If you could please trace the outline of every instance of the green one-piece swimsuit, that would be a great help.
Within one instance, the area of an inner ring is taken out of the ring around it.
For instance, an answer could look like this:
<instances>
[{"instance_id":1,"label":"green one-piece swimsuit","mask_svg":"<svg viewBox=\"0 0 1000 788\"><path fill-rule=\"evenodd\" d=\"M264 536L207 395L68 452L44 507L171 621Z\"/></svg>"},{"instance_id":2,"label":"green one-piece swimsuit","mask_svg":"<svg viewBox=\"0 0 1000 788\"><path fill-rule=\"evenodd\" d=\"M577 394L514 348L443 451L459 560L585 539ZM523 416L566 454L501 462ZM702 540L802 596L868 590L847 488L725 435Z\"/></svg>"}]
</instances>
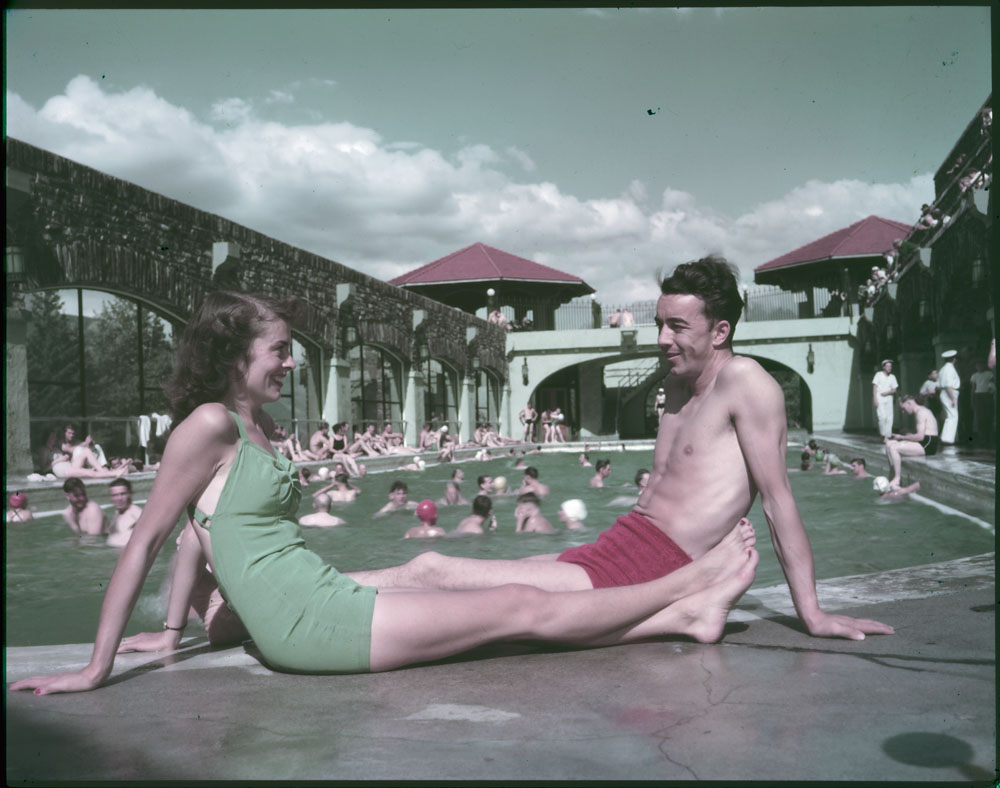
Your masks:
<instances>
[{"instance_id":1,"label":"green one-piece swimsuit","mask_svg":"<svg viewBox=\"0 0 1000 788\"><path fill-rule=\"evenodd\" d=\"M282 454L273 455L250 439L241 418L233 411L241 440L213 516L195 510L195 517L210 533L216 579L224 598L241 619L268 665L283 671L310 673L340 673L365 672L369 669L371 624L377 589L359 585L323 561L317 554L306 548L296 518L301 493L296 466Z\"/></svg>"}]
</instances>

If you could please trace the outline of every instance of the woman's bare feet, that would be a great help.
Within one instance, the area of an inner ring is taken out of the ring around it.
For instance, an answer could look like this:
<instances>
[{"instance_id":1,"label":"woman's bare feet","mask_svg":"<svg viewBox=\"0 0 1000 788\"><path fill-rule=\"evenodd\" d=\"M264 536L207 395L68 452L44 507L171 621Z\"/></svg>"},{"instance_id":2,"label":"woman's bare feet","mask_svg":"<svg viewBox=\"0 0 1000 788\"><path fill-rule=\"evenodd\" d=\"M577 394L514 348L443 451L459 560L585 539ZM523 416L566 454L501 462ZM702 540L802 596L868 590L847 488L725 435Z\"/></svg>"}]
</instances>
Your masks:
<instances>
[{"instance_id":1,"label":"woman's bare feet","mask_svg":"<svg viewBox=\"0 0 1000 788\"><path fill-rule=\"evenodd\" d=\"M679 627L672 633L687 635L702 643L712 643L720 639L730 610L749 588L753 582L759 558L757 551L751 547L745 550L745 557L737 570L722 581L677 602L665 610L681 618L674 623Z\"/></svg>"}]
</instances>

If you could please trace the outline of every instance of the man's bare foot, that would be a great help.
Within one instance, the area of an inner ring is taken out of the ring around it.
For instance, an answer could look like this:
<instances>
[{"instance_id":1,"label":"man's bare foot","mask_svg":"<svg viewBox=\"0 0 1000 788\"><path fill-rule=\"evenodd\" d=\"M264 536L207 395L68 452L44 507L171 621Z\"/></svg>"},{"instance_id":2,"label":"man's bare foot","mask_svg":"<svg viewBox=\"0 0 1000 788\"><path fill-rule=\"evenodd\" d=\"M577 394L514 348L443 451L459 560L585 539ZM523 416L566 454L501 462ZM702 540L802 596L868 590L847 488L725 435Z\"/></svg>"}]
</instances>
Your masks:
<instances>
[{"instance_id":1,"label":"man's bare foot","mask_svg":"<svg viewBox=\"0 0 1000 788\"><path fill-rule=\"evenodd\" d=\"M712 643L720 640L730 610L749 588L753 582L759 558L757 551L751 547L746 550L744 559L737 571L718 583L683 599L667 609L682 617L682 624L677 634L685 634L702 643Z\"/></svg>"},{"instance_id":2,"label":"man's bare foot","mask_svg":"<svg viewBox=\"0 0 1000 788\"><path fill-rule=\"evenodd\" d=\"M755 545L756 540L754 527L746 517L740 519L731 531L714 547L692 564L698 569L700 582L699 587L703 588L721 581L735 571L741 565L747 550Z\"/></svg>"}]
</instances>

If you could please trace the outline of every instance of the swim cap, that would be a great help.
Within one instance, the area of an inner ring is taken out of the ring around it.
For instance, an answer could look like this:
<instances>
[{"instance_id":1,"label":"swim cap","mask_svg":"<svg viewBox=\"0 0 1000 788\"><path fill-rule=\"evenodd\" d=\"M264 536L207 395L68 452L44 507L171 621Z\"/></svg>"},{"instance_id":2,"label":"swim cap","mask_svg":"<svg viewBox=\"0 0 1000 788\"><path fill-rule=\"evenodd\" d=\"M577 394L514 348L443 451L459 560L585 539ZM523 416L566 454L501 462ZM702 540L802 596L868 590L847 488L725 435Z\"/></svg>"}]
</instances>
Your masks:
<instances>
[{"instance_id":1,"label":"swim cap","mask_svg":"<svg viewBox=\"0 0 1000 788\"><path fill-rule=\"evenodd\" d=\"M890 486L889 480L883 476L876 476L873 482L873 489L881 494L883 494L889 490Z\"/></svg>"},{"instance_id":2,"label":"swim cap","mask_svg":"<svg viewBox=\"0 0 1000 788\"><path fill-rule=\"evenodd\" d=\"M9 496L9 503L12 509L18 509L26 507L27 500L26 496L21 492L17 492Z\"/></svg>"},{"instance_id":3,"label":"swim cap","mask_svg":"<svg viewBox=\"0 0 1000 788\"><path fill-rule=\"evenodd\" d=\"M424 523L432 523L436 521L438 512L436 504L431 499L423 499L417 506L415 512L417 517Z\"/></svg>"},{"instance_id":4,"label":"swim cap","mask_svg":"<svg viewBox=\"0 0 1000 788\"><path fill-rule=\"evenodd\" d=\"M579 499L570 499L562 503L561 510L571 519L581 521L585 519L587 515L587 509L583 501Z\"/></svg>"},{"instance_id":5,"label":"swim cap","mask_svg":"<svg viewBox=\"0 0 1000 788\"><path fill-rule=\"evenodd\" d=\"M415 461L415 464L422 470L426 467L426 463L423 459L418 457Z\"/></svg>"},{"instance_id":6,"label":"swim cap","mask_svg":"<svg viewBox=\"0 0 1000 788\"><path fill-rule=\"evenodd\" d=\"M317 474L319 478L324 480L328 478L330 473L330 469L325 466L318 468Z\"/></svg>"},{"instance_id":7,"label":"swim cap","mask_svg":"<svg viewBox=\"0 0 1000 788\"><path fill-rule=\"evenodd\" d=\"M507 488L508 484L506 478L502 476L494 477L493 484L495 492L500 493L504 492Z\"/></svg>"}]
</instances>

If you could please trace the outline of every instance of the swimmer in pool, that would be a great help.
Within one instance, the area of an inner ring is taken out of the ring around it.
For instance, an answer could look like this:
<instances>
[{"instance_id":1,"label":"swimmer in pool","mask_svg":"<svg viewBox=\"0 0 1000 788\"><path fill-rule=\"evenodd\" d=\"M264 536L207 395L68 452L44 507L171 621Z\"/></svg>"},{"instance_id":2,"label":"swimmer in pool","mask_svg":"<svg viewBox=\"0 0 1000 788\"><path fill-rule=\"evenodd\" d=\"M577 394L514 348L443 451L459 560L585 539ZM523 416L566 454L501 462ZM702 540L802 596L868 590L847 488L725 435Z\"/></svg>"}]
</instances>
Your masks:
<instances>
[{"instance_id":1,"label":"swimmer in pool","mask_svg":"<svg viewBox=\"0 0 1000 788\"><path fill-rule=\"evenodd\" d=\"M497 522L493 512L491 499L486 495L480 494L475 497L472 504L472 513L461 521L452 534L484 534L486 530L496 530Z\"/></svg>"},{"instance_id":2,"label":"swimmer in pool","mask_svg":"<svg viewBox=\"0 0 1000 788\"><path fill-rule=\"evenodd\" d=\"M94 501L90 500L83 482L77 478L68 478L63 485L64 495L69 505L62 511L62 515L67 524L75 533L90 535L100 535L107 532L107 523L100 506Z\"/></svg>"},{"instance_id":3,"label":"swimmer in pool","mask_svg":"<svg viewBox=\"0 0 1000 788\"><path fill-rule=\"evenodd\" d=\"M469 502L461 495L460 485L464 478L464 473L461 468L457 468L452 471L451 479L446 483L444 496L437 501L438 505L468 505Z\"/></svg>"},{"instance_id":4,"label":"swimmer in pool","mask_svg":"<svg viewBox=\"0 0 1000 788\"><path fill-rule=\"evenodd\" d=\"M128 542L137 521L142 512L141 508L133 502L131 484L128 479L121 478L113 481L109 484L109 493L115 509L115 514L107 541L107 545L115 547L122 547Z\"/></svg>"},{"instance_id":5,"label":"swimmer in pool","mask_svg":"<svg viewBox=\"0 0 1000 788\"><path fill-rule=\"evenodd\" d=\"M659 423L650 480L633 510L592 544L526 560L482 560L424 552L402 566L348 573L360 582L381 587L483 588L505 583L528 583L551 591L615 586L663 576L674 579L680 594L724 570L730 550L754 544L753 526L744 518L759 493L797 614L811 636L862 639L868 634L892 634L892 627L877 621L827 613L818 606L812 549L791 492L786 463L787 436L784 400L780 386L755 360L734 355L731 338L744 307L733 268L721 258L710 257L678 266L662 284L656 311L659 347L669 372L663 383L668 404ZM617 572L615 565L631 565Z\"/></svg>"},{"instance_id":6,"label":"swimmer in pool","mask_svg":"<svg viewBox=\"0 0 1000 788\"><path fill-rule=\"evenodd\" d=\"M524 474L521 485L517 494L532 493L539 498L547 497L550 491L549 487L539 481L539 471L533 466L528 466L524 468Z\"/></svg>"},{"instance_id":7,"label":"swimmer in pool","mask_svg":"<svg viewBox=\"0 0 1000 788\"><path fill-rule=\"evenodd\" d=\"M306 548L293 518L301 497L293 462L271 451L267 437L273 425L262 406L279 400L285 376L294 368L290 323L298 312L293 305L265 296L213 290L194 313L178 345L178 368L165 386L175 421L149 499L108 585L90 663L78 671L34 676L11 683L10 690L32 689L37 695L97 689L109 678L122 635L149 570L182 514L189 515L181 539L196 539L230 605L235 609L267 665L282 671L306 673L378 672L443 659L492 642L526 639L600 648L668 634L681 634L706 643L720 638L729 610L752 583L758 558L753 547L740 548L725 577L671 605L675 584L669 577L630 587L578 593L551 593L520 584L473 592L404 591L385 593L353 583ZM165 630L182 631L191 601L191 584L175 582L184 594L171 593ZM218 375L199 374L210 359Z\"/></svg>"},{"instance_id":8,"label":"swimmer in pool","mask_svg":"<svg viewBox=\"0 0 1000 788\"><path fill-rule=\"evenodd\" d=\"M346 522L342 518L332 515L330 512L332 501L330 495L322 494L314 497L313 504L314 512L299 518L299 524L304 526L325 527L333 527L342 525Z\"/></svg>"},{"instance_id":9,"label":"swimmer in pool","mask_svg":"<svg viewBox=\"0 0 1000 788\"><path fill-rule=\"evenodd\" d=\"M609 460L605 459L601 459L596 462L594 466L595 470L595 474L589 481L589 486L593 488L603 488L605 485L605 481L611 472L611 464Z\"/></svg>"},{"instance_id":10,"label":"swimmer in pool","mask_svg":"<svg viewBox=\"0 0 1000 788\"><path fill-rule=\"evenodd\" d=\"M643 468L637 470L633 481L638 489L637 495L627 496L617 496L608 503L607 506L633 506L646 488L650 477L650 470Z\"/></svg>"},{"instance_id":11,"label":"swimmer in pool","mask_svg":"<svg viewBox=\"0 0 1000 788\"><path fill-rule=\"evenodd\" d=\"M540 513L540 499L532 492L527 492L518 496L514 513L516 522L515 532L526 533L551 533L555 531L551 523Z\"/></svg>"},{"instance_id":12,"label":"swimmer in pool","mask_svg":"<svg viewBox=\"0 0 1000 788\"><path fill-rule=\"evenodd\" d=\"M28 499L24 493L18 491L10 495L8 499L8 507L6 511L6 523L24 523L34 520L34 515L32 509L28 507Z\"/></svg>"},{"instance_id":13,"label":"swimmer in pool","mask_svg":"<svg viewBox=\"0 0 1000 788\"><path fill-rule=\"evenodd\" d=\"M408 500L408 485L400 480L396 480L391 484L389 495L389 502L374 514L374 516L379 516L402 510L411 510L416 509L418 503Z\"/></svg>"}]
</instances>

